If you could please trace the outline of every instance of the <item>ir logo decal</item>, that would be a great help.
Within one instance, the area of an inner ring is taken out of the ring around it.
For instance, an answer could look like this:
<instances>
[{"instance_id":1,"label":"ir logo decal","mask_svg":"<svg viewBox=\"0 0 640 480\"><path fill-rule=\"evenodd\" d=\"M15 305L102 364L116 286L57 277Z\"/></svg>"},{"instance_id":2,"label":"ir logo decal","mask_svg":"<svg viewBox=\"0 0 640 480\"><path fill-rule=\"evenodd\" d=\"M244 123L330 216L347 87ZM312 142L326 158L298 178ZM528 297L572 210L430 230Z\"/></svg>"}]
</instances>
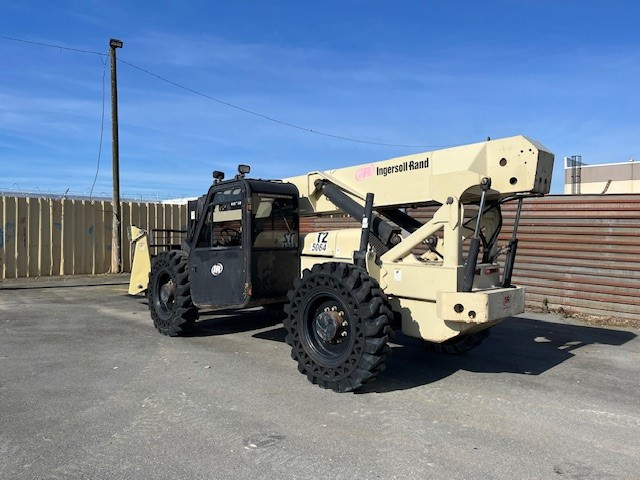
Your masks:
<instances>
[{"instance_id":1,"label":"ir logo decal","mask_svg":"<svg viewBox=\"0 0 640 480\"><path fill-rule=\"evenodd\" d=\"M212 266L210 271L213 276L218 276L222 273L224 268L222 263L217 263Z\"/></svg>"},{"instance_id":2,"label":"ir logo decal","mask_svg":"<svg viewBox=\"0 0 640 480\"><path fill-rule=\"evenodd\" d=\"M360 167L356 172L356 173L355 177L356 181L361 181L373 175L374 170L374 166L372 165L368 165L366 166Z\"/></svg>"}]
</instances>

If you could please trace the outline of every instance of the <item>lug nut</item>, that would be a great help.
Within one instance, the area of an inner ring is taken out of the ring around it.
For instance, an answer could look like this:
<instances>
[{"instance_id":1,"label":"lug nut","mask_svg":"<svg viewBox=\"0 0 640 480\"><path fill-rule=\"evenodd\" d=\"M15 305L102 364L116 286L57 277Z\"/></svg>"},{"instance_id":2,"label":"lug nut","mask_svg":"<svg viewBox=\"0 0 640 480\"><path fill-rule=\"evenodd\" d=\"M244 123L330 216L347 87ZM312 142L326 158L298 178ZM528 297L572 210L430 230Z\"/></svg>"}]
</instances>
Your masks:
<instances>
[{"instance_id":1,"label":"lug nut","mask_svg":"<svg viewBox=\"0 0 640 480\"><path fill-rule=\"evenodd\" d=\"M337 311L337 306L333 306L331 309L331 311Z\"/></svg>"},{"instance_id":2,"label":"lug nut","mask_svg":"<svg viewBox=\"0 0 640 480\"><path fill-rule=\"evenodd\" d=\"M342 324L343 327L347 327L348 326L348 322L347 321L343 321Z\"/></svg>"},{"instance_id":3,"label":"lug nut","mask_svg":"<svg viewBox=\"0 0 640 480\"><path fill-rule=\"evenodd\" d=\"M345 331L344 330L341 334L342 337L346 337L347 336L347 332Z\"/></svg>"},{"instance_id":4,"label":"lug nut","mask_svg":"<svg viewBox=\"0 0 640 480\"><path fill-rule=\"evenodd\" d=\"M342 311L341 311L337 314L342 317L344 316L344 312Z\"/></svg>"}]
</instances>

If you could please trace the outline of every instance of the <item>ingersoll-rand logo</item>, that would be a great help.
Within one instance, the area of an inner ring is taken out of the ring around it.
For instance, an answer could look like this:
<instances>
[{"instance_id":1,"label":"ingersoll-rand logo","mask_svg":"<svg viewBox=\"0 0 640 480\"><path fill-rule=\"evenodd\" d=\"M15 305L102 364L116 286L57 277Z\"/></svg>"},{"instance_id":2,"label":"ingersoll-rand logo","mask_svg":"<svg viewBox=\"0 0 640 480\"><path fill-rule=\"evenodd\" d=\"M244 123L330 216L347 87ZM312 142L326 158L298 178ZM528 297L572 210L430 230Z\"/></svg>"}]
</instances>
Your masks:
<instances>
[{"instance_id":1,"label":"ingersoll-rand logo","mask_svg":"<svg viewBox=\"0 0 640 480\"><path fill-rule=\"evenodd\" d=\"M424 169L429 167L429 159L427 158L423 160L418 160L406 161L396 164L390 164L386 166L376 167L376 176L385 176L392 174L399 173Z\"/></svg>"},{"instance_id":2,"label":"ingersoll-rand logo","mask_svg":"<svg viewBox=\"0 0 640 480\"><path fill-rule=\"evenodd\" d=\"M212 275L217 277L218 276L222 273L224 268L222 263L217 263L213 265L210 270Z\"/></svg>"},{"instance_id":3,"label":"ingersoll-rand logo","mask_svg":"<svg viewBox=\"0 0 640 480\"><path fill-rule=\"evenodd\" d=\"M372 165L366 165L357 169L355 176L356 181L361 181L372 176L374 172L374 166Z\"/></svg>"}]
</instances>

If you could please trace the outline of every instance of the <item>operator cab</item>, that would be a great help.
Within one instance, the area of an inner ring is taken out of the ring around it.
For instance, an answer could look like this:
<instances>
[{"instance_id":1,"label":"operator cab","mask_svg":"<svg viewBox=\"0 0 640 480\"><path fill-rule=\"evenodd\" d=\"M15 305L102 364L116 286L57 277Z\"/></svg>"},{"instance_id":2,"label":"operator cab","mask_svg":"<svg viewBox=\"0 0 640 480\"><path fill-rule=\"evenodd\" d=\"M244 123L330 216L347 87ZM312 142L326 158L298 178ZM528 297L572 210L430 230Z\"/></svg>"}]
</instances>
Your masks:
<instances>
[{"instance_id":1,"label":"operator cab","mask_svg":"<svg viewBox=\"0 0 640 480\"><path fill-rule=\"evenodd\" d=\"M224 181L222 172L214 172L214 182L206 195L195 201L189 203L189 227L185 250L189 251L188 264L192 299L195 306L215 309L242 308L286 302L287 291L292 287L293 280L299 276L299 248L298 190L293 184L263 180L246 179L245 175L249 170L248 166L241 165L235 178Z\"/></svg>"}]
</instances>

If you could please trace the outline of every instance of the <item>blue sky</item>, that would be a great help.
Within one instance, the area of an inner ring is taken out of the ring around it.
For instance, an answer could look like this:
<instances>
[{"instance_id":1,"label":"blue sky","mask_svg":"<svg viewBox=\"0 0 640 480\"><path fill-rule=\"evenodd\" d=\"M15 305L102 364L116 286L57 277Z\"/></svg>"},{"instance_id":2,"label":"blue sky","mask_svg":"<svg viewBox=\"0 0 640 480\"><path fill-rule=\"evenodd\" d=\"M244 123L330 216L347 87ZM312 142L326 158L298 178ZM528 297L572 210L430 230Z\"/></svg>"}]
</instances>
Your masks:
<instances>
[{"instance_id":1,"label":"blue sky","mask_svg":"<svg viewBox=\"0 0 640 480\"><path fill-rule=\"evenodd\" d=\"M617 162L640 156L639 96L640 54L638 31L640 3L631 1L533 1L519 0L450 2L420 1L188 1L20 1L11 0L0 5L0 35L106 52L110 36L125 41L120 58L215 97L308 128L376 142L427 145L454 145L519 134L538 139L556 154L553 191L562 192L562 157L579 153L587 163ZM251 163L254 177L279 178L318 169L358 164L423 150L351 143L298 131L217 104L162 82L119 63L121 190L127 197L162 198L204 193L216 168L233 174L238 163ZM95 174L101 121L103 64L100 57L0 40L0 190L88 194ZM109 74L107 65L107 98L102 159L94 194L111 195Z\"/></svg>"}]
</instances>

